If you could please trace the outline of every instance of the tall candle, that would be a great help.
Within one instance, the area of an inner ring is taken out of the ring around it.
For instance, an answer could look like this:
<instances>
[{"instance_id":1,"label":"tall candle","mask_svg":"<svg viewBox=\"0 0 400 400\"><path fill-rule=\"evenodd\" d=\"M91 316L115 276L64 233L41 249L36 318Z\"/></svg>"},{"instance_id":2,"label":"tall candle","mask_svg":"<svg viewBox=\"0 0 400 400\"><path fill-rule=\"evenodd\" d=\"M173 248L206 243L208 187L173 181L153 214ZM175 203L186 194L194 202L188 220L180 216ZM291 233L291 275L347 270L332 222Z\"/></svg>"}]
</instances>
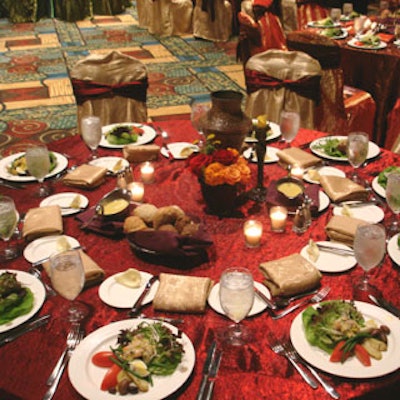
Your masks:
<instances>
[{"instance_id":1,"label":"tall candle","mask_svg":"<svg viewBox=\"0 0 400 400\"><path fill-rule=\"evenodd\" d=\"M131 195L131 200L134 202L142 202L144 197L144 186L142 182L133 182L129 184L128 184L127 188L129 191Z\"/></svg>"},{"instance_id":2,"label":"tall candle","mask_svg":"<svg viewBox=\"0 0 400 400\"><path fill-rule=\"evenodd\" d=\"M142 182L143 181L146 184L152 183L154 179L154 167L151 162L146 162L144 163L143 163L140 169Z\"/></svg>"},{"instance_id":3,"label":"tall candle","mask_svg":"<svg viewBox=\"0 0 400 400\"><path fill-rule=\"evenodd\" d=\"M271 227L272 231L277 232L284 232L286 227L287 215L288 211L285 207L277 206L273 206L275 207L271 207L270 211Z\"/></svg>"},{"instance_id":4,"label":"tall candle","mask_svg":"<svg viewBox=\"0 0 400 400\"><path fill-rule=\"evenodd\" d=\"M257 247L260 245L263 229L262 223L260 221L254 220L250 220L246 221L243 228L245 239L246 245L249 247Z\"/></svg>"}]
</instances>

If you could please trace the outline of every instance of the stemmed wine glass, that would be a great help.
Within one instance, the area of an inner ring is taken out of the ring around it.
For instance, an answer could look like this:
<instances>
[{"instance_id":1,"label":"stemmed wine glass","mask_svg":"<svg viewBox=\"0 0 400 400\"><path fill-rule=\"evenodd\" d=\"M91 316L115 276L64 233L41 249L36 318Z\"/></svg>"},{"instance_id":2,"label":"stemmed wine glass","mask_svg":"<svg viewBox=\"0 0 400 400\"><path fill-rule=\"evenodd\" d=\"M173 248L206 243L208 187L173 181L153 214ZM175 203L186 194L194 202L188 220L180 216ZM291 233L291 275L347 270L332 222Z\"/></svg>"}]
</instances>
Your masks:
<instances>
[{"instance_id":1,"label":"stemmed wine glass","mask_svg":"<svg viewBox=\"0 0 400 400\"><path fill-rule=\"evenodd\" d=\"M240 326L240 322L247 316L251 309L254 301L254 282L251 272L245 268L228 268L221 275L219 292L220 302L223 310L228 317L236 323L230 327L225 337L229 345L242 345L248 340L249 334L245 329Z\"/></svg>"},{"instance_id":2,"label":"stemmed wine glass","mask_svg":"<svg viewBox=\"0 0 400 400\"><path fill-rule=\"evenodd\" d=\"M87 313L86 307L81 303L76 301L77 298L84 286L85 278L84 269L79 250L67 250L62 252L54 254L50 257L50 268L51 266L50 276L53 288L63 297L71 302L68 312L68 318L70 322L77 322L84 318Z\"/></svg>"},{"instance_id":3,"label":"stemmed wine glass","mask_svg":"<svg viewBox=\"0 0 400 400\"><path fill-rule=\"evenodd\" d=\"M400 173L390 173L387 179L386 190L386 200L389 207L393 213L393 218L390 224L388 229L390 233L390 235L394 235L400 231L400 225L398 220L398 216L400 213Z\"/></svg>"},{"instance_id":4,"label":"stemmed wine glass","mask_svg":"<svg viewBox=\"0 0 400 400\"><path fill-rule=\"evenodd\" d=\"M349 162L354 168L352 176L353 181L358 183L360 180L355 170L360 167L364 163L366 159L368 154L369 144L369 138L367 133L363 132L350 132L347 139L346 152Z\"/></svg>"},{"instance_id":5,"label":"stemmed wine glass","mask_svg":"<svg viewBox=\"0 0 400 400\"><path fill-rule=\"evenodd\" d=\"M297 112L282 110L280 117L280 129L283 141L289 144L293 141L297 134L300 126L300 116Z\"/></svg>"},{"instance_id":6,"label":"stemmed wine glass","mask_svg":"<svg viewBox=\"0 0 400 400\"><path fill-rule=\"evenodd\" d=\"M88 160L93 160L97 158L97 149L100 143L102 136L102 130L101 121L99 117L95 116L90 116L82 118L81 123L81 131L82 137L84 141L91 151L91 155Z\"/></svg>"},{"instance_id":7,"label":"stemmed wine glass","mask_svg":"<svg viewBox=\"0 0 400 400\"><path fill-rule=\"evenodd\" d=\"M202 138L204 134L204 118L207 113L210 109L210 105L206 103L202 103L197 101L194 101L191 106L191 122L193 126L199 134L201 137L199 140L199 147L202 147L204 145L204 141Z\"/></svg>"},{"instance_id":8,"label":"stemmed wine glass","mask_svg":"<svg viewBox=\"0 0 400 400\"><path fill-rule=\"evenodd\" d=\"M360 282L357 282L355 288L361 293L367 293L373 291L368 281L368 272L379 264L382 260L384 256L386 248L386 235L384 227L379 224L367 224L365 225L361 225L357 228L354 241L354 249L355 257L358 263L362 268L364 272L363 276Z\"/></svg>"},{"instance_id":9,"label":"stemmed wine glass","mask_svg":"<svg viewBox=\"0 0 400 400\"><path fill-rule=\"evenodd\" d=\"M28 172L39 181L39 189L37 193L38 197L44 197L48 196L51 192L50 188L44 183L45 176L49 173L50 167L50 158L48 148L44 145L38 145L30 147L26 150L25 156Z\"/></svg>"},{"instance_id":10,"label":"stemmed wine glass","mask_svg":"<svg viewBox=\"0 0 400 400\"><path fill-rule=\"evenodd\" d=\"M17 211L13 199L7 196L0 195L0 236L3 241L7 244L3 252L2 257L3 259L8 260L16 258L18 256L18 252L16 248L10 246L9 241L12 236L13 235L19 219Z\"/></svg>"}]
</instances>

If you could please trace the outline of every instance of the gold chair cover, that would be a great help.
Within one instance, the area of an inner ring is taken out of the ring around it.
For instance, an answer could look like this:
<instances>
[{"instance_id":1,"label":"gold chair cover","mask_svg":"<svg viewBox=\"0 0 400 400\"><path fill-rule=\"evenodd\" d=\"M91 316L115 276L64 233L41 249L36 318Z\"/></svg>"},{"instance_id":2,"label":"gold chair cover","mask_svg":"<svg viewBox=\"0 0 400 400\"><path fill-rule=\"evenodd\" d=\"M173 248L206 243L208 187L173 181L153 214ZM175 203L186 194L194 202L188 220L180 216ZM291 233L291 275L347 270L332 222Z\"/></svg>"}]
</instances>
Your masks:
<instances>
[{"instance_id":1,"label":"gold chair cover","mask_svg":"<svg viewBox=\"0 0 400 400\"><path fill-rule=\"evenodd\" d=\"M298 29L297 12L297 7L296 0L281 0L281 6L282 22L283 28L285 32L289 32Z\"/></svg>"},{"instance_id":2,"label":"gold chair cover","mask_svg":"<svg viewBox=\"0 0 400 400\"><path fill-rule=\"evenodd\" d=\"M196 0L196 4L194 8L193 17L193 35L196 37L212 41L227 41L230 37L232 33L232 28L233 12L231 3L227 0Z\"/></svg>"},{"instance_id":3,"label":"gold chair cover","mask_svg":"<svg viewBox=\"0 0 400 400\"><path fill-rule=\"evenodd\" d=\"M391 111L388 116L388 124L387 135L390 144L393 143L392 147L392 151L400 155L400 98L398 98L395 105Z\"/></svg>"},{"instance_id":4,"label":"gold chair cover","mask_svg":"<svg viewBox=\"0 0 400 400\"><path fill-rule=\"evenodd\" d=\"M135 81L147 79L147 70L144 64L140 61L132 57L116 51L113 51L106 54L93 54L80 61L72 68L71 73L72 81L76 80L80 80L102 84L115 85ZM100 117L103 126L120 122L147 122L147 109L146 102L119 95L112 95L110 96L100 96L97 98L89 99L78 105L78 127L80 127L80 122L83 116L95 115Z\"/></svg>"},{"instance_id":5,"label":"gold chair cover","mask_svg":"<svg viewBox=\"0 0 400 400\"><path fill-rule=\"evenodd\" d=\"M150 26L151 20L151 11L150 13L153 4L153 0L136 0L136 6L138 18L138 22L139 26L143 28L147 28Z\"/></svg>"},{"instance_id":6,"label":"gold chair cover","mask_svg":"<svg viewBox=\"0 0 400 400\"><path fill-rule=\"evenodd\" d=\"M246 114L251 117L255 117L259 115L266 114L269 121L279 123L281 111L284 109L288 109L299 112L301 120L301 127L310 129L314 129L314 111L316 103L313 99L302 96L295 92L284 87L267 89L268 88L262 88L248 95L245 108ZM308 78L317 78L321 76L322 71L319 62L303 52L278 50L272 49L256 55L250 58L245 66L245 70L251 70L260 72L277 79L284 81L286 80L297 81Z\"/></svg>"}]
</instances>

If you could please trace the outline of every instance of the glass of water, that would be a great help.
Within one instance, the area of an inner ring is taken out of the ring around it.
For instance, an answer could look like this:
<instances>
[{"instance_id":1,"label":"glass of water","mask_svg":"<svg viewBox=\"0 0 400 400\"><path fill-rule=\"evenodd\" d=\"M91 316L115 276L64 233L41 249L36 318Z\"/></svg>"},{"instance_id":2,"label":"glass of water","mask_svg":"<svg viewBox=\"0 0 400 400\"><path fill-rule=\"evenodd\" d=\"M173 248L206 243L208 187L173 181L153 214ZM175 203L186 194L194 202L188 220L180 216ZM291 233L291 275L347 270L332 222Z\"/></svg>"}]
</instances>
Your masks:
<instances>
[{"instance_id":1,"label":"glass of water","mask_svg":"<svg viewBox=\"0 0 400 400\"><path fill-rule=\"evenodd\" d=\"M369 145L369 137L366 133L362 132L352 132L348 134L347 142L346 151L349 163L353 166L352 180L357 183L361 182L356 171L365 161L367 157L368 153Z\"/></svg>"},{"instance_id":2,"label":"glass of water","mask_svg":"<svg viewBox=\"0 0 400 400\"><path fill-rule=\"evenodd\" d=\"M6 246L2 252L1 259L8 260L16 258L19 254L16 247L10 246L9 241L13 235L15 231L19 218L13 199L7 196L0 195L0 238L5 242Z\"/></svg>"},{"instance_id":3,"label":"glass of water","mask_svg":"<svg viewBox=\"0 0 400 400\"><path fill-rule=\"evenodd\" d=\"M102 127L100 118L96 116L89 116L82 118L81 123L81 134L84 141L91 151L91 156L90 154L89 160L97 159L97 149L100 143L102 136Z\"/></svg>"},{"instance_id":4,"label":"glass of water","mask_svg":"<svg viewBox=\"0 0 400 400\"><path fill-rule=\"evenodd\" d=\"M26 151L25 156L28 170L30 175L34 177L38 180L39 184L39 189L37 193L38 197L44 197L48 196L51 192L50 188L44 183L45 176L49 173L50 169L50 155L48 150L45 145L39 145L30 147Z\"/></svg>"},{"instance_id":5,"label":"glass of water","mask_svg":"<svg viewBox=\"0 0 400 400\"><path fill-rule=\"evenodd\" d=\"M387 179L386 188L386 200L388 205L390 209L393 213L393 217L389 226L388 231L391 236L399 232L400 232L400 226L399 222L398 217L400 213L400 173L390 173Z\"/></svg>"},{"instance_id":6,"label":"glass of water","mask_svg":"<svg viewBox=\"0 0 400 400\"><path fill-rule=\"evenodd\" d=\"M300 116L297 112L282 110L280 117L280 129L283 141L289 144L294 140L298 132L300 125Z\"/></svg>"}]
</instances>

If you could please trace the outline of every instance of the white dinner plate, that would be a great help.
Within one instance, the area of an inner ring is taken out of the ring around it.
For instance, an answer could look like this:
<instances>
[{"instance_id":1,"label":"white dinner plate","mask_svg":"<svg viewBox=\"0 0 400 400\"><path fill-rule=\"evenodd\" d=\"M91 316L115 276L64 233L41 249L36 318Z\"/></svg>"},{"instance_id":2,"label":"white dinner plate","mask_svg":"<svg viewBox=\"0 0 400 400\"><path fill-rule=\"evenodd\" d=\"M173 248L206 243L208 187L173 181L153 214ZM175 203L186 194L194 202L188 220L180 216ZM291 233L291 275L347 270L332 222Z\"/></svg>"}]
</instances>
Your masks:
<instances>
[{"instance_id":1,"label":"white dinner plate","mask_svg":"<svg viewBox=\"0 0 400 400\"><path fill-rule=\"evenodd\" d=\"M391 333L387 336L388 340L388 350L382 353L382 360L376 360L371 357L371 366L365 368L354 356L343 363L335 363L329 361L330 355L317 347L310 345L305 336L305 331L302 320L302 313L299 313L293 320L290 330L290 337L293 345L302 358L314 366L324 371L333 375L349 378L358 378L363 379L379 377L390 373L400 368L400 357L398 356L400 352L400 320L392 314L381 308L371 304L357 301L355 301L355 305L359 311L363 314L365 320L374 320L379 325L387 325Z\"/></svg>"},{"instance_id":2,"label":"white dinner plate","mask_svg":"<svg viewBox=\"0 0 400 400\"><path fill-rule=\"evenodd\" d=\"M172 154L174 158L174 159L181 160L188 158L188 156L186 155L181 155L181 151L184 149L189 147L189 148L193 149L193 152L198 152L199 150L198 146L194 145L193 143L185 142L173 142L166 145ZM160 151L162 155L168 158L170 156L165 148L161 148L161 151Z\"/></svg>"},{"instance_id":3,"label":"white dinner plate","mask_svg":"<svg viewBox=\"0 0 400 400\"><path fill-rule=\"evenodd\" d=\"M321 167L317 167L306 170L303 176L304 180L310 183L316 184L320 184L319 180L315 180L310 177L309 172L309 171L313 170L318 171L319 175L322 176L335 176L344 177L346 176L345 172L337 168L329 166L323 166Z\"/></svg>"},{"instance_id":4,"label":"white dinner plate","mask_svg":"<svg viewBox=\"0 0 400 400\"><path fill-rule=\"evenodd\" d=\"M340 27L341 26L340 22L334 22L330 25L325 25L319 20L315 21L311 21L306 24L310 27L317 28L322 28L327 29L336 27Z\"/></svg>"},{"instance_id":5,"label":"white dinner plate","mask_svg":"<svg viewBox=\"0 0 400 400\"><path fill-rule=\"evenodd\" d=\"M61 212L62 216L66 216L78 213L88 206L89 202L88 198L81 194L74 192L63 192L65 193L60 193L47 197L41 201L40 206L41 207L53 205L57 205L65 208L61 208ZM76 196L80 196L80 208L68 208L73 200L74 200Z\"/></svg>"},{"instance_id":6,"label":"white dinner plate","mask_svg":"<svg viewBox=\"0 0 400 400\"><path fill-rule=\"evenodd\" d=\"M137 123L130 123L117 123L109 125L102 127L102 138L100 142L100 146L106 148L117 149L121 149L126 145L111 144L106 140L105 134L119 126L134 126L142 128L145 132L141 135L139 135L137 142L131 143L131 145L135 145L137 146L145 144L153 141L156 136L156 131L150 126Z\"/></svg>"},{"instance_id":7,"label":"white dinner plate","mask_svg":"<svg viewBox=\"0 0 400 400\"><path fill-rule=\"evenodd\" d=\"M109 277L101 283L98 291L100 299L105 303L113 307L120 308L131 308L136 301L145 289L146 284L152 276L150 273L140 271L141 279L140 287L136 288L131 288L121 284L116 281L116 276L121 275L123 272L118 273ZM144 305L150 303L154 298L156 292L159 285L159 281L155 281L150 290L145 297L143 303Z\"/></svg>"},{"instance_id":8,"label":"white dinner plate","mask_svg":"<svg viewBox=\"0 0 400 400\"><path fill-rule=\"evenodd\" d=\"M385 188L380 185L378 181L379 176L378 178L378 176L374 178L372 182L372 187L375 192L380 196L383 198L386 198L386 192Z\"/></svg>"},{"instance_id":9,"label":"white dinner plate","mask_svg":"<svg viewBox=\"0 0 400 400\"><path fill-rule=\"evenodd\" d=\"M23 253L24 257L28 262L33 263L49 257L54 253L58 252L57 244L59 239L63 236L67 241L71 247L79 247L79 242L74 238L69 236L63 235L56 235L52 236L46 236L35 240L28 244L25 248Z\"/></svg>"},{"instance_id":10,"label":"white dinner plate","mask_svg":"<svg viewBox=\"0 0 400 400\"><path fill-rule=\"evenodd\" d=\"M79 344L73 353L68 366L68 372L69 378L73 386L84 398L100 400L115 400L121 397L99 389L104 376L109 369L95 366L91 361L92 356L101 351L109 351L110 347L116 347L117 343L117 338L121 330L128 329L133 329L139 324L144 321L149 323L160 322L149 319L131 319L114 322L102 327L91 333ZM129 400L160 400L166 398L175 392L185 383L192 373L195 363L195 351L192 343L186 334L182 332L180 342L182 343L184 352L182 360L172 375L166 376L160 376L152 375L153 383L148 392L142 392L132 395L127 395L122 398ZM178 333L178 328L165 322L161 323L167 327L174 333Z\"/></svg>"},{"instance_id":11,"label":"white dinner plate","mask_svg":"<svg viewBox=\"0 0 400 400\"><path fill-rule=\"evenodd\" d=\"M264 161L265 164L274 163L279 161L279 156L278 158L277 154L280 150L277 148L269 146L267 146L267 149ZM243 156L247 159L252 162L257 162L257 157L256 153L252 148L248 148L243 152Z\"/></svg>"},{"instance_id":12,"label":"white dinner plate","mask_svg":"<svg viewBox=\"0 0 400 400\"><path fill-rule=\"evenodd\" d=\"M315 148L320 145L325 143L327 140L334 139L344 140L347 139L347 136L327 136L329 137L320 138L315 140L310 144L310 148L313 153L320 157L327 159L338 161L348 161L347 156L341 157L331 156L327 154L321 149ZM367 159L371 159L379 155L380 149L378 145L371 141L369 141L369 147L367 157Z\"/></svg>"},{"instance_id":13,"label":"white dinner plate","mask_svg":"<svg viewBox=\"0 0 400 400\"><path fill-rule=\"evenodd\" d=\"M225 313L221 305L219 297L219 290L220 284L218 283L213 286L208 297L208 303L212 309L218 313L225 315ZM247 317L253 316L264 311L267 307L266 303L255 295L254 298L254 302L252 307ZM255 287L261 291L268 299L272 299L270 293L267 287L261 283L257 282L254 282Z\"/></svg>"},{"instance_id":14,"label":"white dinner plate","mask_svg":"<svg viewBox=\"0 0 400 400\"><path fill-rule=\"evenodd\" d=\"M319 258L315 262L311 260L307 251L308 245L306 245L301 250L300 254L311 263L319 270L323 272L336 273L346 271L354 267L357 262L354 256L346 256L340 255L330 252L319 249ZM319 241L315 243L332 247L351 250L351 248L343 244L335 242L327 241Z\"/></svg>"},{"instance_id":15,"label":"white dinner plate","mask_svg":"<svg viewBox=\"0 0 400 400\"><path fill-rule=\"evenodd\" d=\"M324 30L323 29L320 33L321 36L327 37L332 39L337 40L345 39L348 35L348 31L344 29L341 29L341 33L338 35L329 36L329 35L323 33Z\"/></svg>"},{"instance_id":16,"label":"white dinner plate","mask_svg":"<svg viewBox=\"0 0 400 400\"><path fill-rule=\"evenodd\" d=\"M125 159L121 157L116 157L111 156L107 157L101 157L90 161L89 164L105 168L110 172L113 174L116 174L122 171L130 165L128 161ZM115 167L119 162L121 167L116 170L114 169Z\"/></svg>"},{"instance_id":17,"label":"white dinner plate","mask_svg":"<svg viewBox=\"0 0 400 400\"><path fill-rule=\"evenodd\" d=\"M280 128L278 124L273 122L268 122L268 123L270 126L271 130L267 132L267 136L266 140L269 141L275 140L276 139L281 136L281 133ZM244 141L246 143L252 143L256 142L256 139L250 136L247 136Z\"/></svg>"},{"instance_id":18,"label":"white dinner plate","mask_svg":"<svg viewBox=\"0 0 400 400\"><path fill-rule=\"evenodd\" d=\"M350 215L353 218L359 219L370 223L374 224L378 223L382 221L384 217L384 211L379 207L375 205L371 204L365 204L367 205L356 207L352 207L354 208L349 207ZM333 214L339 216L343 215L343 207L339 206L335 206L333 209Z\"/></svg>"},{"instance_id":19,"label":"white dinner plate","mask_svg":"<svg viewBox=\"0 0 400 400\"><path fill-rule=\"evenodd\" d=\"M2 333L12 329L22 324L28 320L37 313L43 304L46 296L45 288L40 280L34 276L26 272L15 270L6 269L1 271L1 273L6 272L15 273L18 281L20 282L22 286L30 289L33 295L34 299L33 306L32 310L28 313L24 315L18 317L6 324L0 326L0 333Z\"/></svg>"},{"instance_id":20,"label":"white dinner plate","mask_svg":"<svg viewBox=\"0 0 400 400\"><path fill-rule=\"evenodd\" d=\"M388 254L395 264L400 265L400 249L398 245L398 239L400 234L395 234L389 241L387 247Z\"/></svg>"},{"instance_id":21,"label":"white dinner plate","mask_svg":"<svg viewBox=\"0 0 400 400\"><path fill-rule=\"evenodd\" d=\"M34 182L38 180L32 176L25 176L13 175L8 172L8 168L12 163L16 159L25 154L25 152L19 152L4 158L0 160L0 177L7 180L17 182ZM50 173L46 175L46 179L54 176L65 169L68 165L68 159L63 155L55 152L51 152L56 156L57 163L54 169Z\"/></svg>"},{"instance_id":22,"label":"white dinner plate","mask_svg":"<svg viewBox=\"0 0 400 400\"><path fill-rule=\"evenodd\" d=\"M358 39L354 38L353 38L347 42L348 45L355 48L366 50L376 50L383 49L387 47L387 43L381 40L378 45L372 46L373 45L369 45L359 44L361 43Z\"/></svg>"}]
</instances>

